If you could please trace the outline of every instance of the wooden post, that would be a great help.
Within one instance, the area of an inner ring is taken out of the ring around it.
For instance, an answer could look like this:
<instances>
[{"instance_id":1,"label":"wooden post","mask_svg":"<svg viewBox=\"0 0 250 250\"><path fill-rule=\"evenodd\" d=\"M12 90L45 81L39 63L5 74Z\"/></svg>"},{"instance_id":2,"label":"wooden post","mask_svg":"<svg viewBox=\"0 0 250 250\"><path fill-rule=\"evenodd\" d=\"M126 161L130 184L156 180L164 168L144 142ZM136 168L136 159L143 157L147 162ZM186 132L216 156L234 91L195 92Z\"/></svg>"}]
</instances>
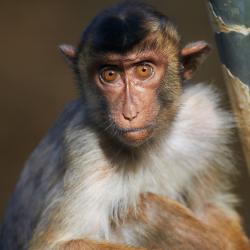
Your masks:
<instances>
[{"instance_id":1,"label":"wooden post","mask_svg":"<svg viewBox=\"0 0 250 250\"><path fill-rule=\"evenodd\" d=\"M239 132L243 150L249 171L250 171L250 93L249 89L250 85L250 0L209 0L209 10L211 18L215 31L215 37L219 53L226 84L230 99L239 127Z\"/></svg>"}]
</instances>

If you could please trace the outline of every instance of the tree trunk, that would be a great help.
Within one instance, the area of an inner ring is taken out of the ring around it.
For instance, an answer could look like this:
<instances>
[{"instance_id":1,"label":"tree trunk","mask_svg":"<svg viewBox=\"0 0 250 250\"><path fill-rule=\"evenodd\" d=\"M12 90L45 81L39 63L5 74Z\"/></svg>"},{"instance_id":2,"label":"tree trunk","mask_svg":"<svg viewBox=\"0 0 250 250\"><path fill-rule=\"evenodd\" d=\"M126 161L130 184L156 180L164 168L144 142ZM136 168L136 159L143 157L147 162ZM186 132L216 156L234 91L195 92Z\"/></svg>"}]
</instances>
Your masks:
<instances>
[{"instance_id":1,"label":"tree trunk","mask_svg":"<svg viewBox=\"0 0 250 250\"><path fill-rule=\"evenodd\" d=\"M219 53L223 71L231 103L239 126L239 132L243 150L249 171L250 171L250 93L249 89L250 85L250 0L209 0L209 9L212 21L215 31L215 37Z\"/></svg>"}]
</instances>

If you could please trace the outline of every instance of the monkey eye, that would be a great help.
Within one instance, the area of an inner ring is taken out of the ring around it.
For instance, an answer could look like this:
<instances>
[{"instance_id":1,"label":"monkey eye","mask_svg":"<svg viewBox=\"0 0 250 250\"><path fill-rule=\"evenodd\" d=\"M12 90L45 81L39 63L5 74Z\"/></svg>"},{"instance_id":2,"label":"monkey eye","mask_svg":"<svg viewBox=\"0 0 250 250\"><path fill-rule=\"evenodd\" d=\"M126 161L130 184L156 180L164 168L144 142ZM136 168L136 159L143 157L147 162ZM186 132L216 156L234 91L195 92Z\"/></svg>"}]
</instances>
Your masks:
<instances>
[{"instance_id":1,"label":"monkey eye","mask_svg":"<svg viewBox=\"0 0 250 250\"><path fill-rule=\"evenodd\" d=\"M100 74L100 76L101 80L108 83L112 83L116 82L117 78L118 80L119 74L116 70L109 68L105 68L107 69L103 69Z\"/></svg>"},{"instance_id":2,"label":"monkey eye","mask_svg":"<svg viewBox=\"0 0 250 250\"><path fill-rule=\"evenodd\" d=\"M151 77L153 75L154 71L153 67L149 64L147 63L143 63L145 64L140 64L135 67L135 73L137 78L143 80L147 79Z\"/></svg>"}]
</instances>

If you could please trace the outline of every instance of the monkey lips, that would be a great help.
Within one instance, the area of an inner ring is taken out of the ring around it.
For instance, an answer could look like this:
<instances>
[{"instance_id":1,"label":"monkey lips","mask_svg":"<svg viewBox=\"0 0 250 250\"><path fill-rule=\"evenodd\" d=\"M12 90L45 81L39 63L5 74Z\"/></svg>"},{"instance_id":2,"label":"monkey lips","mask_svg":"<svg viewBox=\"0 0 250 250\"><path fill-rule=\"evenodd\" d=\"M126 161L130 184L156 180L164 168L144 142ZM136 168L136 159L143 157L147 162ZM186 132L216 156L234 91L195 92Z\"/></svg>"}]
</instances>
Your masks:
<instances>
[{"instance_id":1,"label":"monkey lips","mask_svg":"<svg viewBox=\"0 0 250 250\"><path fill-rule=\"evenodd\" d=\"M121 139L126 143L131 144L137 144L135 145L141 144L146 140L150 138L153 132L153 127L151 126L147 126L149 127L139 128L123 129L119 129Z\"/></svg>"}]
</instances>

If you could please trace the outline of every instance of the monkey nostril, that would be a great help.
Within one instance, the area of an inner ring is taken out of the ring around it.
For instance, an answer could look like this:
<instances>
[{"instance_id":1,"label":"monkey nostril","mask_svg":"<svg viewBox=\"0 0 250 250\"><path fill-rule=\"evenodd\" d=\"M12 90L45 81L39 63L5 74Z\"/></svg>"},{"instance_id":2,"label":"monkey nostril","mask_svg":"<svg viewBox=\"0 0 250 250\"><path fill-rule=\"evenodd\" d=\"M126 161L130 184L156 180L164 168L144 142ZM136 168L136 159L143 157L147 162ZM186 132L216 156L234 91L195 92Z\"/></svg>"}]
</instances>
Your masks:
<instances>
[{"instance_id":1,"label":"monkey nostril","mask_svg":"<svg viewBox=\"0 0 250 250\"><path fill-rule=\"evenodd\" d=\"M139 112L136 112L132 113L123 113L124 120L125 119L131 121L133 120L138 116Z\"/></svg>"}]
</instances>

